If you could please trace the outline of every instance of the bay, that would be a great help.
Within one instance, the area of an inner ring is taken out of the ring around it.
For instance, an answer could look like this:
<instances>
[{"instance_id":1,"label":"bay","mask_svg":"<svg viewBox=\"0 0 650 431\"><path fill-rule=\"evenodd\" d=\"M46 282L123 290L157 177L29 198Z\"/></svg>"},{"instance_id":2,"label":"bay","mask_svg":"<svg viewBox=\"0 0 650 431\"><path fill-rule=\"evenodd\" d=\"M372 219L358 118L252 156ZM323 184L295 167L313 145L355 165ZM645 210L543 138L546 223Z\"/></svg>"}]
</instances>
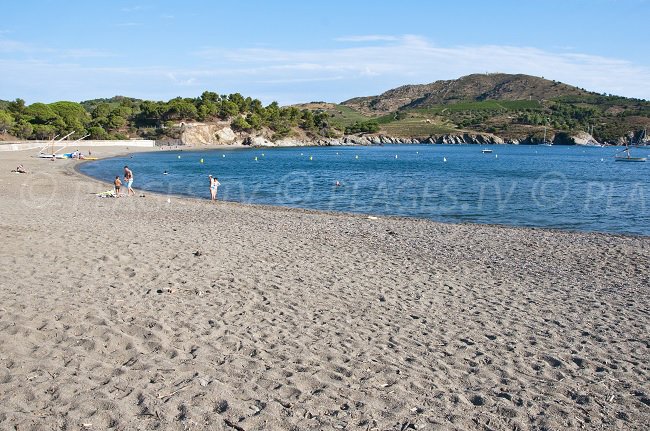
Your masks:
<instances>
[{"instance_id":1,"label":"bay","mask_svg":"<svg viewBox=\"0 0 650 431\"><path fill-rule=\"evenodd\" d=\"M143 153L85 163L79 168L82 173L111 183L117 174L122 176L125 163L133 170L135 178L134 189L166 194L210 199L208 174L218 177L221 184L218 194L219 200L368 214L426 218L442 222L495 224L644 235L650 235L650 163L616 163L613 156L620 149L594 147L493 145L484 147L473 145L420 145L372 146L211 149L199 151L162 151ZM646 156L650 149L635 149L639 156ZM482 153L483 148L490 148L493 153Z\"/></svg>"}]
</instances>

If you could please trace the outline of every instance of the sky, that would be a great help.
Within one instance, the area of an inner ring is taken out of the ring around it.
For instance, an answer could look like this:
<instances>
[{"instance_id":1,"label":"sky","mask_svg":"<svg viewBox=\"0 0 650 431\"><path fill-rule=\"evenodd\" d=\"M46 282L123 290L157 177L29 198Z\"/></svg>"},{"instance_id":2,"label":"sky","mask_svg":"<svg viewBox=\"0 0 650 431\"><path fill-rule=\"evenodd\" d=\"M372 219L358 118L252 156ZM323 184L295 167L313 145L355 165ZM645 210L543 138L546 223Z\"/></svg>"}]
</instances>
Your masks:
<instances>
[{"instance_id":1,"label":"sky","mask_svg":"<svg viewBox=\"0 0 650 431\"><path fill-rule=\"evenodd\" d=\"M151 100L168 100L175 97L199 97L204 90L225 94L238 92L268 104L274 100L283 105L314 101L341 102L353 97L377 95L397 86L453 79L473 73L524 73L562 82L592 91L650 100L650 0L326 0L173 1L163 0L83 0L5 0L0 21L0 100L21 98L28 102L80 101L119 95Z\"/></svg>"}]
</instances>

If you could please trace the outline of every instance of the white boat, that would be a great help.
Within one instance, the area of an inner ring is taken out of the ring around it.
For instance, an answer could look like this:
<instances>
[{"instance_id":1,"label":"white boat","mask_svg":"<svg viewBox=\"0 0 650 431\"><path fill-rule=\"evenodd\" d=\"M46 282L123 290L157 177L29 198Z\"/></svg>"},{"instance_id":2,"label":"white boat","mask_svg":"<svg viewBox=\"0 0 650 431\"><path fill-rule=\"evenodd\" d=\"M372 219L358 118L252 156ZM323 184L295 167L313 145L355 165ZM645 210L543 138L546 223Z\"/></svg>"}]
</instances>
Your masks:
<instances>
[{"instance_id":1,"label":"white boat","mask_svg":"<svg viewBox=\"0 0 650 431\"><path fill-rule=\"evenodd\" d=\"M544 135L542 143L538 145L544 146L548 146L549 147L553 145L552 142L547 142L546 137L546 127L544 127Z\"/></svg>"},{"instance_id":2,"label":"white boat","mask_svg":"<svg viewBox=\"0 0 650 431\"><path fill-rule=\"evenodd\" d=\"M491 149L482 149L482 153L491 153L494 151Z\"/></svg>"}]
</instances>

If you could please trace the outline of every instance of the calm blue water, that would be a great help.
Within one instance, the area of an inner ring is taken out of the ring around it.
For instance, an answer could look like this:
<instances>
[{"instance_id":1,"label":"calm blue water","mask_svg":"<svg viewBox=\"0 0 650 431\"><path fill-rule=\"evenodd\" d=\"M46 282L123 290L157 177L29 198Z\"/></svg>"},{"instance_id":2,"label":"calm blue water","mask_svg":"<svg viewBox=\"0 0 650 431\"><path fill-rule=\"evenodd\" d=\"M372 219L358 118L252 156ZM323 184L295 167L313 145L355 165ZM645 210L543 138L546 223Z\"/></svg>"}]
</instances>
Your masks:
<instances>
[{"instance_id":1,"label":"calm blue water","mask_svg":"<svg viewBox=\"0 0 650 431\"><path fill-rule=\"evenodd\" d=\"M221 183L218 198L222 200L371 214L421 217L446 222L483 223L650 235L650 163L616 163L613 158L618 148L543 147L506 145L490 146L494 153L483 154L479 145L392 145L367 147L315 147L260 149L238 149L195 151L161 151L86 163L80 168L83 173L110 182L118 175L122 176L125 163L134 171L134 189L209 198L208 174L216 175ZM650 156L650 148L634 150L636 156Z\"/></svg>"}]
</instances>

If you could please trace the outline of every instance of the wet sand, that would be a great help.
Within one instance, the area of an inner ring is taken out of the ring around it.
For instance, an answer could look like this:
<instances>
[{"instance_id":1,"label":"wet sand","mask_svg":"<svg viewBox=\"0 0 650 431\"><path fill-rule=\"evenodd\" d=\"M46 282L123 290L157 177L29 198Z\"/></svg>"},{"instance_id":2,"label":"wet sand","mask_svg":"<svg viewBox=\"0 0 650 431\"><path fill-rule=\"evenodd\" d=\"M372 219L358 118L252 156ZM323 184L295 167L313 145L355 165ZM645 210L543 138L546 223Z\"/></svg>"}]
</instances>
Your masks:
<instances>
[{"instance_id":1,"label":"wet sand","mask_svg":"<svg viewBox=\"0 0 650 431\"><path fill-rule=\"evenodd\" d=\"M650 316L650 238L488 226L443 224L422 220L344 215L153 195L104 200L93 195L111 187L75 173L73 160L48 161L31 158L32 151L0 154L0 429L322 430L548 430L581 429L644 430L650 422ZM124 150L102 148L92 154L106 157ZM22 162L29 174L9 172Z\"/></svg>"}]
</instances>

